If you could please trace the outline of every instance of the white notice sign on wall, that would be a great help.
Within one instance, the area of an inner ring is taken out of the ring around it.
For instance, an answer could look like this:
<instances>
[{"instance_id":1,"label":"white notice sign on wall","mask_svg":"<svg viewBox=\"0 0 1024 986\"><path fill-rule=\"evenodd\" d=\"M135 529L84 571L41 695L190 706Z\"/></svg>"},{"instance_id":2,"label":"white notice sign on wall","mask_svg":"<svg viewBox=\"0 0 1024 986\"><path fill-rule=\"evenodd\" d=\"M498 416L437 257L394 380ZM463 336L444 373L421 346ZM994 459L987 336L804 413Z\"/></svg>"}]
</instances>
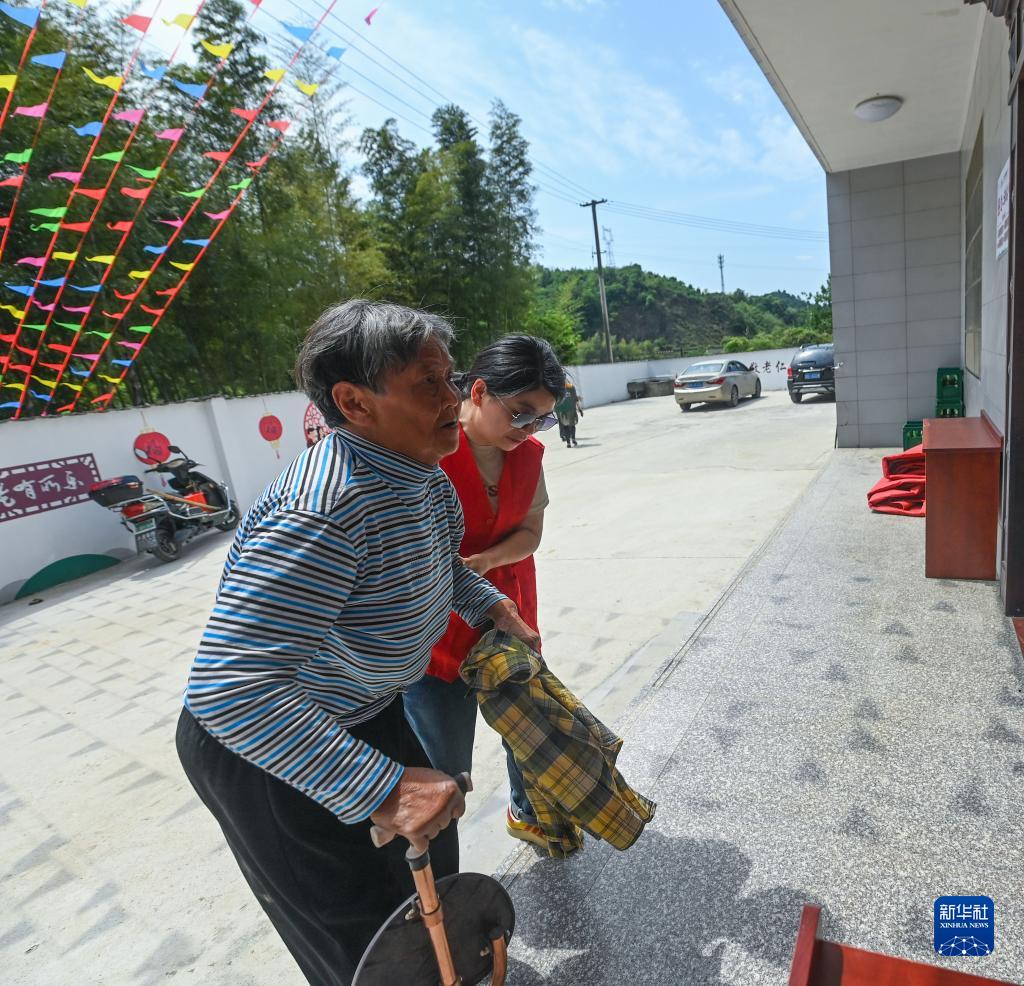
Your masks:
<instances>
[{"instance_id":1,"label":"white notice sign on wall","mask_svg":"<svg viewBox=\"0 0 1024 986\"><path fill-rule=\"evenodd\" d=\"M1009 243L1010 192L1009 185L1009 174L1010 162L1008 158L999 176L997 187L996 220L996 255L997 259L1007 252Z\"/></svg>"}]
</instances>

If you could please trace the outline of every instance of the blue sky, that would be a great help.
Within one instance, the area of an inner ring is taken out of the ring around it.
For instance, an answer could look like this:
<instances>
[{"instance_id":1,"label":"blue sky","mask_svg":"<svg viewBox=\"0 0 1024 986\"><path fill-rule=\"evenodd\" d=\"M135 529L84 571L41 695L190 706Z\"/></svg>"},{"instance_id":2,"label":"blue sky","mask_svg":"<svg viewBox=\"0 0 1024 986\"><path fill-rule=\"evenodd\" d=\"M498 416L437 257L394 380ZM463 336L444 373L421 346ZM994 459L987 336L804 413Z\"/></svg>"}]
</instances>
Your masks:
<instances>
[{"instance_id":1,"label":"blue sky","mask_svg":"<svg viewBox=\"0 0 1024 986\"><path fill-rule=\"evenodd\" d=\"M498 96L521 117L538 168L539 260L553 266L592 266L593 236L590 213L576 203L591 197L725 220L824 232L826 228L824 174L715 0L648 3L620 0L521 0L514 4L480 0L339 0L327 21L320 33L320 46L348 44L337 75L364 93L347 90L354 138L364 126L378 126L389 116L398 116L401 133L420 143L428 143L429 114L446 97L485 122L490 101ZM634 262L707 289L719 289L718 254L725 254L726 287L758 293L781 288L797 293L814 290L823 281L828 265L825 239L775 239L644 220L609 210L601 210L601 225L611 228L616 264ZM267 14L310 27L330 0L265 0L252 25L271 35L281 30ZM165 0L160 14L168 18L186 5ZM369 28L362 19L376 3L381 7Z\"/></svg>"}]
</instances>

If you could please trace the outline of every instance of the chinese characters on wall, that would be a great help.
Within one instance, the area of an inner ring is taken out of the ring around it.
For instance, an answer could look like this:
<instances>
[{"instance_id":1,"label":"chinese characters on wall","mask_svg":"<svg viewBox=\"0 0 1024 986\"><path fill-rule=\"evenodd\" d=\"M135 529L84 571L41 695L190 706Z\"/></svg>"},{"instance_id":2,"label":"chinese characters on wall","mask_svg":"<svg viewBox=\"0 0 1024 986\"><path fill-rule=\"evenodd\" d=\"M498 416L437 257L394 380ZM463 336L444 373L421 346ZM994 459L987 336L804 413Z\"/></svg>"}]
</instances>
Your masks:
<instances>
[{"instance_id":1,"label":"chinese characters on wall","mask_svg":"<svg viewBox=\"0 0 1024 986\"><path fill-rule=\"evenodd\" d=\"M0 469L0 522L71 505L87 500L89 486L100 478L93 454L84 454L68 458L27 464Z\"/></svg>"}]
</instances>

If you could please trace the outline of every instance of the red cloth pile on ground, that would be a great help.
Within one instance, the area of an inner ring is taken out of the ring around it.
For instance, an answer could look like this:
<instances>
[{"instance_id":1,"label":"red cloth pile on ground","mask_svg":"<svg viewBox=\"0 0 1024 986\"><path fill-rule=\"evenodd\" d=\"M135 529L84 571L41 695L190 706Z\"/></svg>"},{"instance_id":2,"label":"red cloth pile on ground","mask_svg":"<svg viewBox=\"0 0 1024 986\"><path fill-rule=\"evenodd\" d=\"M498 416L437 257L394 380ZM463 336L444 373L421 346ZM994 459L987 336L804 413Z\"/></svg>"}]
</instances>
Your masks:
<instances>
[{"instance_id":1,"label":"red cloth pile on ground","mask_svg":"<svg viewBox=\"0 0 1024 986\"><path fill-rule=\"evenodd\" d=\"M871 510L876 512L912 516L925 516L926 511L925 500L926 477L925 472L925 457L922 444L901 453L883 457L883 477L867 494L868 503Z\"/></svg>"}]
</instances>

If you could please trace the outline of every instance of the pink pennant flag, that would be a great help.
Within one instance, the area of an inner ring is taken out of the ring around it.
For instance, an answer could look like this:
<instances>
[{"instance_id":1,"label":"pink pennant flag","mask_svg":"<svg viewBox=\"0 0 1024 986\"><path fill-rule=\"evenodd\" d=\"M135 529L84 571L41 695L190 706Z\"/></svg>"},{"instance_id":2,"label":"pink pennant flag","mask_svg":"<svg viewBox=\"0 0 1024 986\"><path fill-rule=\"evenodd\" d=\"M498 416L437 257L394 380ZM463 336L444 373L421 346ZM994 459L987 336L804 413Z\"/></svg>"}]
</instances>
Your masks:
<instances>
[{"instance_id":1,"label":"pink pennant flag","mask_svg":"<svg viewBox=\"0 0 1024 986\"><path fill-rule=\"evenodd\" d=\"M291 125L291 120L280 120L268 121L267 125L272 128L278 130L282 133L285 133Z\"/></svg>"},{"instance_id":2,"label":"pink pennant flag","mask_svg":"<svg viewBox=\"0 0 1024 986\"><path fill-rule=\"evenodd\" d=\"M71 313L88 313L91 309L92 306L72 307L61 305L62 310Z\"/></svg>"},{"instance_id":3,"label":"pink pennant flag","mask_svg":"<svg viewBox=\"0 0 1024 986\"><path fill-rule=\"evenodd\" d=\"M52 303L48 305L45 305L33 298L30 303L42 311L53 312L56 306L56 303Z\"/></svg>"},{"instance_id":4,"label":"pink pennant flag","mask_svg":"<svg viewBox=\"0 0 1024 986\"><path fill-rule=\"evenodd\" d=\"M51 180L60 179L75 183L81 180L83 172L61 171L51 173L48 177Z\"/></svg>"},{"instance_id":5,"label":"pink pennant flag","mask_svg":"<svg viewBox=\"0 0 1024 986\"><path fill-rule=\"evenodd\" d=\"M269 158L269 154L265 154L257 160L246 163L246 166L252 169L257 170L261 168L265 165Z\"/></svg>"},{"instance_id":6,"label":"pink pennant flag","mask_svg":"<svg viewBox=\"0 0 1024 986\"><path fill-rule=\"evenodd\" d=\"M101 354L97 353L74 353L75 357L78 358L94 362L99 359Z\"/></svg>"},{"instance_id":7,"label":"pink pennant flag","mask_svg":"<svg viewBox=\"0 0 1024 986\"><path fill-rule=\"evenodd\" d=\"M23 183L25 175L23 173L0 181L0 187L18 187Z\"/></svg>"},{"instance_id":8,"label":"pink pennant flag","mask_svg":"<svg viewBox=\"0 0 1024 986\"><path fill-rule=\"evenodd\" d=\"M117 345L137 351L142 347L142 343L134 342L122 341L118 341Z\"/></svg>"},{"instance_id":9,"label":"pink pennant flag","mask_svg":"<svg viewBox=\"0 0 1024 986\"><path fill-rule=\"evenodd\" d=\"M379 7L375 7L363 18L367 26L372 26L372 21L375 16L379 11Z\"/></svg>"},{"instance_id":10,"label":"pink pennant flag","mask_svg":"<svg viewBox=\"0 0 1024 986\"><path fill-rule=\"evenodd\" d=\"M257 116L257 110L249 110L242 108L232 108L230 112L239 116L248 122L252 122Z\"/></svg>"},{"instance_id":11,"label":"pink pennant flag","mask_svg":"<svg viewBox=\"0 0 1024 986\"><path fill-rule=\"evenodd\" d=\"M83 188L74 189L73 194L82 196L94 200L99 201L103 199L106 193L104 188L95 189Z\"/></svg>"},{"instance_id":12,"label":"pink pennant flag","mask_svg":"<svg viewBox=\"0 0 1024 986\"><path fill-rule=\"evenodd\" d=\"M177 228L181 228L184 224L185 220L183 219L170 219L166 220L157 220L158 222Z\"/></svg>"},{"instance_id":13,"label":"pink pennant flag","mask_svg":"<svg viewBox=\"0 0 1024 986\"><path fill-rule=\"evenodd\" d=\"M135 109L122 111L114 114L114 119L136 124L144 117L145 109Z\"/></svg>"},{"instance_id":14,"label":"pink pennant flag","mask_svg":"<svg viewBox=\"0 0 1024 986\"><path fill-rule=\"evenodd\" d=\"M133 225L131 221L121 221L112 223L108 222L107 226L111 231L122 232L129 232Z\"/></svg>"},{"instance_id":15,"label":"pink pennant flag","mask_svg":"<svg viewBox=\"0 0 1024 986\"><path fill-rule=\"evenodd\" d=\"M139 31L145 34L148 30L151 23L151 18L146 17L135 14L122 18L122 23Z\"/></svg>"},{"instance_id":16,"label":"pink pennant flag","mask_svg":"<svg viewBox=\"0 0 1024 986\"><path fill-rule=\"evenodd\" d=\"M147 197L151 190L151 187L139 188L124 187L119 190L121 194L134 199L143 200Z\"/></svg>"},{"instance_id":17,"label":"pink pennant flag","mask_svg":"<svg viewBox=\"0 0 1024 986\"><path fill-rule=\"evenodd\" d=\"M203 156L215 161L222 162L227 161L231 153L224 151L210 151L204 152Z\"/></svg>"},{"instance_id":18,"label":"pink pennant flag","mask_svg":"<svg viewBox=\"0 0 1024 986\"><path fill-rule=\"evenodd\" d=\"M227 218L230 214L230 209L217 213L212 213L206 212L205 215L212 220L219 221Z\"/></svg>"},{"instance_id":19,"label":"pink pennant flag","mask_svg":"<svg viewBox=\"0 0 1024 986\"><path fill-rule=\"evenodd\" d=\"M156 139L175 141L179 139L184 134L184 128L173 128L169 129L166 129L155 135Z\"/></svg>"},{"instance_id":20,"label":"pink pennant flag","mask_svg":"<svg viewBox=\"0 0 1024 986\"><path fill-rule=\"evenodd\" d=\"M24 257L15 262L19 264L41 268L45 266L48 258L42 257Z\"/></svg>"},{"instance_id":21,"label":"pink pennant flag","mask_svg":"<svg viewBox=\"0 0 1024 986\"><path fill-rule=\"evenodd\" d=\"M44 102L33 106L28 106L16 107L14 111L14 115L21 115L26 117L39 118L43 118L48 110L48 103Z\"/></svg>"}]
</instances>

